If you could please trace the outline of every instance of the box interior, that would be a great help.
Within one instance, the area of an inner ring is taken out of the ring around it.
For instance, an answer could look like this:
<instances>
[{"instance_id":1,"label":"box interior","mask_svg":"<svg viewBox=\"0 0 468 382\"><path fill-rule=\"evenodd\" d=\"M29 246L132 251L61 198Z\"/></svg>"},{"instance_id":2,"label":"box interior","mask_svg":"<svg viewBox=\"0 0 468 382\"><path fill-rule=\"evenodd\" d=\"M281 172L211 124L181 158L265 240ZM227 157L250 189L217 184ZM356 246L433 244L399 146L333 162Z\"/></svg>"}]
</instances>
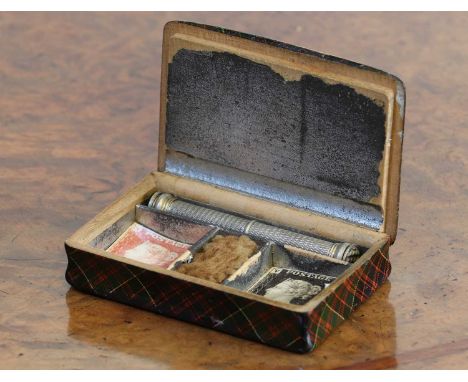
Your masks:
<instances>
[{"instance_id":1,"label":"box interior","mask_svg":"<svg viewBox=\"0 0 468 382\"><path fill-rule=\"evenodd\" d=\"M363 233L354 232L349 237L331 236L313 229L313 219L293 219L296 214L292 208L259 199L232 191L217 189L210 185L203 185L211 188L212 206L218 208L225 208L215 202L216 196L226 200L226 193L230 195L228 199L239 197L249 199L243 202L239 200L238 212L256 218L260 218L273 224L288 225L294 229L334 241L347 241L354 236L352 242L359 245L362 255L356 263L346 264L337 260L322 257L309 252L278 246L272 243L258 242L258 251L232 275L221 284L180 273L176 269L183 262L192 259L192 254L182 256L167 269L114 255L106 250L123 234L132 223L137 222L169 238L190 244L195 253L213 237L213 227L196 224L155 212L140 204L145 203L154 192L159 191L165 192L170 190L178 196L204 202L196 197L197 192L187 193L180 183L189 182L186 189L203 193L204 189L200 182L180 178L164 173L155 172L148 176L132 190L114 203L78 231L67 241L71 246L84 249L89 252L124 262L210 287L295 311L307 311L326 294L331 292L341 279L378 250L382 250L389 240L388 235L367 230ZM317 295L301 305L272 300L248 291L273 266L297 271L318 273L326 269L328 274L333 275L334 281L325 289ZM270 212L265 215L260 216L250 209L249 201ZM277 214L287 217L283 223L275 219ZM173 188L174 182L178 183L180 188ZM355 230L361 230L356 225ZM288 209L287 213L282 208ZM314 215L309 213L309 218Z\"/></svg>"}]
</instances>

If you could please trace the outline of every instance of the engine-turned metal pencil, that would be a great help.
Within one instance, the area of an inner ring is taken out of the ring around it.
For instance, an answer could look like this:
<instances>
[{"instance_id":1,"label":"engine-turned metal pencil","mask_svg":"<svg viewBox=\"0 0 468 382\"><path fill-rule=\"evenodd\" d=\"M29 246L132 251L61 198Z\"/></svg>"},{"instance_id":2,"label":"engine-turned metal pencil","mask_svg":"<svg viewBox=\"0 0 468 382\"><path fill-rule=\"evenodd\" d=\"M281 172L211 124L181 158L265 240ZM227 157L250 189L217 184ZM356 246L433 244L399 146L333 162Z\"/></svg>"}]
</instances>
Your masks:
<instances>
[{"instance_id":1,"label":"engine-turned metal pencil","mask_svg":"<svg viewBox=\"0 0 468 382\"><path fill-rule=\"evenodd\" d=\"M272 241L281 245L287 245L345 261L352 262L360 255L359 250L356 245L348 243L336 243L266 224L258 221L240 217L213 209L205 207L179 199L168 193L155 192L148 203L148 207L164 213L196 222L216 226L229 231L250 236L255 239L266 241Z\"/></svg>"}]
</instances>

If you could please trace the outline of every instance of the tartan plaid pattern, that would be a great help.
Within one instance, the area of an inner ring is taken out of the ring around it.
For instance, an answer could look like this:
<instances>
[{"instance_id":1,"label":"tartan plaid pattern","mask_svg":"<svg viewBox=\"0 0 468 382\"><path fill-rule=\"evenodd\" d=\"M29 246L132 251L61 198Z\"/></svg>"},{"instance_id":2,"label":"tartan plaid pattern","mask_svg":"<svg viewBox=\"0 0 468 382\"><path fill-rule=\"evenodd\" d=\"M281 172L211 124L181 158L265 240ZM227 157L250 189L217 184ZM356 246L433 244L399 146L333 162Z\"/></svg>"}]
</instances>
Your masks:
<instances>
[{"instance_id":1,"label":"tartan plaid pattern","mask_svg":"<svg viewBox=\"0 0 468 382\"><path fill-rule=\"evenodd\" d=\"M331 294L314 309L308 313L310 318L308 330L310 334L312 346L311 351L326 338L330 334L331 330L347 318L360 305L369 298L378 287L385 282L391 271L391 266L388 257L388 250L383 251L379 250L376 254L359 268L348 278Z\"/></svg>"},{"instance_id":2,"label":"tartan plaid pattern","mask_svg":"<svg viewBox=\"0 0 468 382\"><path fill-rule=\"evenodd\" d=\"M65 246L68 257L68 266L66 272L66 278L69 283L80 291L175 318L194 323L240 337L296 352L307 352L311 347L306 327L307 316L212 289L100 256Z\"/></svg>"},{"instance_id":3,"label":"tartan plaid pattern","mask_svg":"<svg viewBox=\"0 0 468 382\"><path fill-rule=\"evenodd\" d=\"M385 280L390 270L388 259L382 254L377 254L352 275L331 295L315 309L308 313L297 313L171 277L73 248L64 245L69 259L65 277L71 285L80 291L175 318L286 350L302 353L312 350L328 335L332 328L341 322Z\"/></svg>"}]
</instances>

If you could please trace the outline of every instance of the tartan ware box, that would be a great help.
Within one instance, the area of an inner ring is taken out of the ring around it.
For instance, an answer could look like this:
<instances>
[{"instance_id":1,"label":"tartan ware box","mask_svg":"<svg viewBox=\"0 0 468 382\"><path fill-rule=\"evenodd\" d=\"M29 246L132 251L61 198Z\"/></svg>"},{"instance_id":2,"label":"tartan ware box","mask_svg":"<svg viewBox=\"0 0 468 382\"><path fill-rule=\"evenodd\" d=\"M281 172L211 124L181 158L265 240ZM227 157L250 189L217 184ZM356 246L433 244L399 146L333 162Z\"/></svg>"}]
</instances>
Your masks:
<instances>
[{"instance_id":1,"label":"tartan ware box","mask_svg":"<svg viewBox=\"0 0 468 382\"><path fill-rule=\"evenodd\" d=\"M304 353L314 349L388 278L391 269L388 252L397 232L401 156L404 119L405 90L401 81L388 73L359 64L279 42L220 28L186 22L170 22L165 26L163 44L158 160L155 170L72 235L65 243L68 260L66 279L75 288L83 292L294 352Z\"/></svg>"}]
</instances>

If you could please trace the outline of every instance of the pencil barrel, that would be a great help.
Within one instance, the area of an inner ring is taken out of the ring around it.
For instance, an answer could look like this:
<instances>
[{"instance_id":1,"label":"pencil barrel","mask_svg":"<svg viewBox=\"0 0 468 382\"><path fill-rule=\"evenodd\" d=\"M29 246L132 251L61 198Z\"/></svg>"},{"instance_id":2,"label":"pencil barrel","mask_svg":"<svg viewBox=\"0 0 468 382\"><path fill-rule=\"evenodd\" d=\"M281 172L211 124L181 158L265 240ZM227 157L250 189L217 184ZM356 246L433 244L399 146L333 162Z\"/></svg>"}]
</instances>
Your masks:
<instances>
[{"instance_id":1,"label":"pencil barrel","mask_svg":"<svg viewBox=\"0 0 468 382\"><path fill-rule=\"evenodd\" d=\"M266 241L272 241L281 245L287 245L341 260L352 262L359 256L359 250L355 245L348 243L336 243L280 228L257 221L244 218L181 200L168 193L155 193L151 198L148 204L149 207L173 216L190 220L194 222L216 226L229 231L250 236L255 239Z\"/></svg>"}]
</instances>

